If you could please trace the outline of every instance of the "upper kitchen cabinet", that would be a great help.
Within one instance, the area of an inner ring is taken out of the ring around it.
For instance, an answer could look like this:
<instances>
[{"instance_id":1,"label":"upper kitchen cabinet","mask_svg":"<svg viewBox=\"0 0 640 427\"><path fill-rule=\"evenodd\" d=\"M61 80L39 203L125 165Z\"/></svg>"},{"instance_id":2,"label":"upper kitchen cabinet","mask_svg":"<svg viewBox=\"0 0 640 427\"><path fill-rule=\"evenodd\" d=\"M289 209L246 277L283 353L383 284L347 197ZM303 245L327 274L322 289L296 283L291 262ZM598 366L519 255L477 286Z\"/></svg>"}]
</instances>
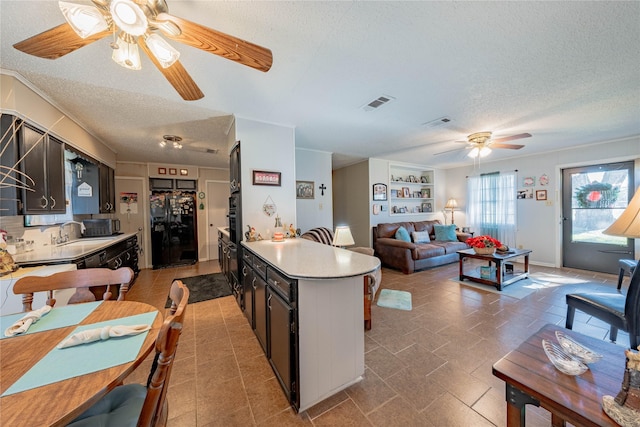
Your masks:
<instances>
[{"instance_id":1,"label":"upper kitchen cabinet","mask_svg":"<svg viewBox=\"0 0 640 427\"><path fill-rule=\"evenodd\" d=\"M0 188L0 214L4 216L14 216L21 213L21 203L19 187L21 182L15 168L18 157L18 137L16 133L18 123L13 116L6 114L2 114L0 118L0 145L0 180L4 181Z\"/></svg>"},{"instance_id":2,"label":"upper kitchen cabinet","mask_svg":"<svg viewBox=\"0 0 640 427\"><path fill-rule=\"evenodd\" d=\"M100 207L100 213L111 213L115 212L115 170L104 164L99 164L99 175L100 187L99 191Z\"/></svg>"},{"instance_id":3,"label":"upper kitchen cabinet","mask_svg":"<svg viewBox=\"0 0 640 427\"><path fill-rule=\"evenodd\" d=\"M70 161L73 174L72 195L72 204L73 214L96 214L100 212L99 188L100 189L98 165L86 159L77 157Z\"/></svg>"},{"instance_id":4,"label":"upper kitchen cabinet","mask_svg":"<svg viewBox=\"0 0 640 427\"><path fill-rule=\"evenodd\" d=\"M22 184L26 187L22 192L24 207L23 214L40 214L65 213L66 209L64 172L64 144L52 136L26 123L21 128L21 137L19 143L20 155L24 157L21 162L20 169L26 176L22 176Z\"/></svg>"}]
</instances>

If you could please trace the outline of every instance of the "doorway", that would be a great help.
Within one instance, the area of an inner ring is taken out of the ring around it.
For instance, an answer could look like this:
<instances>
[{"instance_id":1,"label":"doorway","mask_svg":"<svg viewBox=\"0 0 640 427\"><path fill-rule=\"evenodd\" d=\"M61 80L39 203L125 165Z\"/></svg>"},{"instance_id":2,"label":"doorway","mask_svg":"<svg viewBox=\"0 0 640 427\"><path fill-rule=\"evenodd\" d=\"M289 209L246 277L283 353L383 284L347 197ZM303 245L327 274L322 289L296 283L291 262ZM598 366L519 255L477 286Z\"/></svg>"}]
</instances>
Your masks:
<instances>
[{"instance_id":1,"label":"doorway","mask_svg":"<svg viewBox=\"0 0 640 427\"><path fill-rule=\"evenodd\" d=\"M148 246L148 227L144 227L148 222L148 211L146 197L148 191L146 188L146 179L137 177L123 177L115 176L116 207L116 216L120 221L121 227L121 231L125 233L137 233L138 244L139 248L139 268L143 269L148 267L146 254L145 251Z\"/></svg>"},{"instance_id":2,"label":"doorway","mask_svg":"<svg viewBox=\"0 0 640 427\"><path fill-rule=\"evenodd\" d=\"M634 184L634 162L623 162L563 169L562 173L563 229L563 266L573 268L616 274L618 273L618 260L622 258L635 259L633 239L608 235L601 233L617 219L627 206L633 194Z\"/></svg>"},{"instance_id":3,"label":"doorway","mask_svg":"<svg viewBox=\"0 0 640 427\"><path fill-rule=\"evenodd\" d=\"M230 192L229 181L206 181L206 202L207 210L208 236L208 260L218 259L218 227L228 227L228 222L227 214L228 212L228 203Z\"/></svg>"}]
</instances>

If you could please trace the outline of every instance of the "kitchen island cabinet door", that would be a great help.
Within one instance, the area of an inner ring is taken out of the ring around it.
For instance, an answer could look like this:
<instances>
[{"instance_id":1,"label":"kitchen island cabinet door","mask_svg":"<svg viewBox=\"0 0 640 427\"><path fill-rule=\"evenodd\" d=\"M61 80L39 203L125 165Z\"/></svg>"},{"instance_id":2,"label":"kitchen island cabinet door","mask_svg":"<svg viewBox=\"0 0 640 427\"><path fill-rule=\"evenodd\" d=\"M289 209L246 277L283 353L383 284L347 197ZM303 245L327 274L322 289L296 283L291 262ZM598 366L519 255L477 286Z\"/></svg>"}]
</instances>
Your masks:
<instances>
[{"instance_id":1,"label":"kitchen island cabinet door","mask_svg":"<svg viewBox=\"0 0 640 427\"><path fill-rule=\"evenodd\" d=\"M288 400L297 406L297 399L295 393L296 370L295 369L296 363L293 357L296 353L295 348L295 314L293 308L275 292L270 288L268 288L267 307L268 319L267 323L269 332L269 361L286 395Z\"/></svg>"},{"instance_id":2,"label":"kitchen island cabinet door","mask_svg":"<svg viewBox=\"0 0 640 427\"><path fill-rule=\"evenodd\" d=\"M254 273L253 287L254 289L254 311L255 333L267 357L269 356L267 342L267 312L266 308L267 294L267 284L265 280L257 274Z\"/></svg>"}]
</instances>

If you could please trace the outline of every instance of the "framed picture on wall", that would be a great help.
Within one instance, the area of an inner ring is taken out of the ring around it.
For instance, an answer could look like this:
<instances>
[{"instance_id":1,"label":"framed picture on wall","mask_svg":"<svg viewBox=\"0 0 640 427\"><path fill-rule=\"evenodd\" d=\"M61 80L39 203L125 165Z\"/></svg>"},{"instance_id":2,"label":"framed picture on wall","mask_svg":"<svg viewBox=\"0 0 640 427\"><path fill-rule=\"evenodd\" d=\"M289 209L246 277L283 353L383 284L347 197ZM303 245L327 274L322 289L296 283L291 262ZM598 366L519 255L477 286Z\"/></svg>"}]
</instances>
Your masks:
<instances>
[{"instance_id":1,"label":"framed picture on wall","mask_svg":"<svg viewBox=\"0 0 640 427\"><path fill-rule=\"evenodd\" d=\"M387 199L387 185L382 183L377 183L373 185L373 200L376 201L386 201Z\"/></svg>"},{"instance_id":2,"label":"framed picture on wall","mask_svg":"<svg viewBox=\"0 0 640 427\"><path fill-rule=\"evenodd\" d=\"M536 200L547 200L547 190L536 190Z\"/></svg>"},{"instance_id":3,"label":"framed picture on wall","mask_svg":"<svg viewBox=\"0 0 640 427\"><path fill-rule=\"evenodd\" d=\"M253 179L252 181L253 185L260 185L281 186L281 172L262 171L258 170L253 170L252 173Z\"/></svg>"},{"instance_id":4,"label":"framed picture on wall","mask_svg":"<svg viewBox=\"0 0 640 427\"><path fill-rule=\"evenodd\" d=\"M296 199L314 199L314 181L296 181Z\"/></svg>"}]
</instances>

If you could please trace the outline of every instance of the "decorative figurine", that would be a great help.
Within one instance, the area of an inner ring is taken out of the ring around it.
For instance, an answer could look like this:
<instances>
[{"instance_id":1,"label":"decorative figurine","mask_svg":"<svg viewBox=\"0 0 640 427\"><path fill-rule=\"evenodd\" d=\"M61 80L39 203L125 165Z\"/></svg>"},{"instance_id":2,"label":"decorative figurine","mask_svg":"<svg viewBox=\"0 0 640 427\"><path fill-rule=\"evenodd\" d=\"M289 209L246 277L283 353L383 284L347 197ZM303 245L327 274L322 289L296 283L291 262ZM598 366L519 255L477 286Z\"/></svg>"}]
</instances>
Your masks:
<instances>
[{"instance_id":1,"label":"decorative figurine","mask_svg":"<svg viewBox=\"0 0 640 427\"><path fill-rule=\"evenodd\" d=\"M289 229L289 237L291 238L295 238L296 236L296 230L293 225L294 224L290 224Z\"/></svg>"},{"instance_id":2,"label":"decorative figurine","mask_svg":"<svg viewBox=\"0 0 640 427\"><path fill-rule=\"evenodd\" d=\"M261 236L262 235L258 233L257 237L257 241L261 241L265 239Z\"/></svg>"},{"instance_id":3,"label":"decorative figurine","mask_svg":"<svg viewBox=\"0 0 640 427\"><path fill-rule=\"evenodd\" d=\"M626 365L620 392L615 398L612 396L603 396L602 401L602 405L606 414L623 427L640 427L640 353L629 350L625 350L626 360ZM640 345L637 349L640 350Z\"/></svg>"},{"instance_id":4,"label":"decorative figurine","mask_svg":"<svg viewBox=\"0 0 640 427\"><path fill-rule=\"evenodd\" d=\"M255 228L250 226L251 225L247 225L248 230L245 234L246 241L251 242L256 241L256 232Z\"/></svg>"}]
</instances>

